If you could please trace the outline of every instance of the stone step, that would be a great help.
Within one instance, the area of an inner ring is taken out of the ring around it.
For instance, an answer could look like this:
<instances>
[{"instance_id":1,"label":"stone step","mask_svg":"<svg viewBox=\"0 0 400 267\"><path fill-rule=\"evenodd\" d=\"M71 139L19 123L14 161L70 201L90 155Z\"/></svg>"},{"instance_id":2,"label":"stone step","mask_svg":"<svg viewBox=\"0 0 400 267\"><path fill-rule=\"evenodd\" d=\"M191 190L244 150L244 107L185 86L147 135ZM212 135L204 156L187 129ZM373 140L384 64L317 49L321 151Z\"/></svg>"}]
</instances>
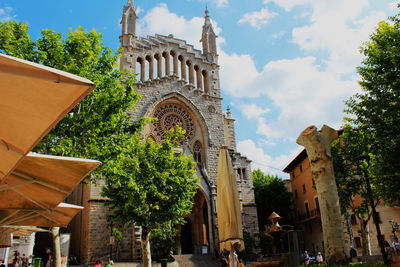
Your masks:
<instances>
[{"instance_id":1,"label":"stone step","mask_svg":"<svg viewBox=\"0 0 400 267\"><path fill-rule=\"evenodd\" d=\"M198 255L188 254L185 254L181 255L173 255L173 256L178 263L180 267L218 267L218 260L214 257L216 256L206 255Z\"/></svg>"}]
</instances>

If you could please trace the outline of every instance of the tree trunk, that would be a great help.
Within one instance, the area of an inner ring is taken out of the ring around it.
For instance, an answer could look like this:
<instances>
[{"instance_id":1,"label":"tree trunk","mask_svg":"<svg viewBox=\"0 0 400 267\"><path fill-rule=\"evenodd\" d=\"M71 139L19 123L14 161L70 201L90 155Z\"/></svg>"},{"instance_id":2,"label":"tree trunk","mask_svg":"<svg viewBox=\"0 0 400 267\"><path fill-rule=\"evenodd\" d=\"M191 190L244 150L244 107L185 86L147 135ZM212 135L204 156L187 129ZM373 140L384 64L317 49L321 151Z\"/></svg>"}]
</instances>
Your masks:
<instances>
[{"instance_id":1,"label":"tree trunk","mask_svg":"<svg viewBox=\"0 0 400 267\"><path fill-rule=\"evenodd\" d=\"M61 267L61 257L60 244L60 240L59 227L52 227L51 230L53 241L54 248L54 252L53 267Z\"/></svg>"},{"instance_id":2,"label":"tree trunk","mask_svg":"<svg viewBox=\"0 0 400 267\"><path fill-rule=\"evenodd\" d=\"M325 253L325 258L328 264L333 264L346 263L347 259L344 242L343 223L340 211L339 199L338 195L331 154L331 143L338 138L337 131L325 125L318 132L315 126L311 126L305 129L296 140L297 143L305 147L310 163L313 179L314 177L321 213L321 218L323 230L323 234Z\"/></svg>"},{"instance_id":3,"label":"tree trunk","mask_svg":"<svg viewBox=\"0 0 400 267\"><path fill-rule=\"evenodd\" d=\"M368 220L366 221L362 219L360 219L360 234L362 242L362 255L363 261L366 261L368 256L370 255L370 246L368 228Z\"/></svg>"},{"instance_id":4,"label":"tree trunk","mask_svg":"<svg viewBox=\"0 0 400 267\"><path fill-rule=\"evenodd\" d=\"M150 240L150 231L149 229L142 226L141 244L142 248L142 257L143 267L151 267L151 259Z\"/></svg>"}]
</instances>

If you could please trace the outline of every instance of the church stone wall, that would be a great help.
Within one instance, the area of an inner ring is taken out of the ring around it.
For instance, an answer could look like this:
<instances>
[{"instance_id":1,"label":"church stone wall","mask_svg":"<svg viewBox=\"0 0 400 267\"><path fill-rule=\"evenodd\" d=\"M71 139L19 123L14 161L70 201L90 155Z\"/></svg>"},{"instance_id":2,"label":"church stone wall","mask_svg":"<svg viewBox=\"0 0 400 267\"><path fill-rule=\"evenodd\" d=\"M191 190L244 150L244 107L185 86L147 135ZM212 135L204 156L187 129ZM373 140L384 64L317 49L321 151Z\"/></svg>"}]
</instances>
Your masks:
<instances>
[{"instance_id":1,"label":"church stone wall","mask_svg":"<svg viewBox=\"0 0 400 267\"><path fill-rule=\"evenodd\" d=\"M202 142L202 150L200 166L202 175L207 179L211 197L207 196L207 201L210 205L209 215L210 239L214 241L210 248L218 243L217 214L215 208L216 202L217 171L219 150L221 146L227 145L231 153L233 166L236 172L239 194L244 219L243 226L253 234L258 232L257 215L254 200L254 189L252 183L250 161L236 152L236 145L234 119L230 117L229 109L223 114L219 73L218 58L215 42L216 35L213 31L207 10L203 30L202 40L204 51L197 50L185 41L177 39L171 35L167 36L158 35L138 38L135 31L137 17L133 2L129 0L124 8L122 22L123 30L120 38L122 50L120 65L122 69L137 73L137 90L142 96L138 103L128 113L134 120L144 116L152 116L156 111L169 103L179 106L186 111L184 115L178 114L182 120L189 116L192 120L184 122L188 125L192 123L196 126L188 147L194 149L197 139ZM100 195L101 185L87 187L86 193L83 203L85 207L82 217L82 229L81 259L86 266L99 258L108 260L109 252L109 240L110 236L107 219L108 210L104 205L105 199ZM140 259L140 228L122 227L124 238L120 245L118 255L114 247L114 259L130 261ZM146 126L143 134L143 138L154 138L155 124Z\"/></svg>"}]
</instances>

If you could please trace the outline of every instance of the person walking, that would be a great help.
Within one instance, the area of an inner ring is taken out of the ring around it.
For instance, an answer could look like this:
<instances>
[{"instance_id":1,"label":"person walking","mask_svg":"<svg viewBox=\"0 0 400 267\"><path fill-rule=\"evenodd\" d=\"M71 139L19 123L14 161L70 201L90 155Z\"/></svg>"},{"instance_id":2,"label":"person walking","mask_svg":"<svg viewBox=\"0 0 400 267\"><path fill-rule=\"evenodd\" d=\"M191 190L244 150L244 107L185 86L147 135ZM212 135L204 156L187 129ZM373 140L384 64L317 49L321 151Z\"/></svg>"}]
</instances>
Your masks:
<instances>
[{"instance_id":1,"label":"person walking","mask_svg":"<svg viewBox=\"0 0 400 267\"><path fill-rule=\"evenodd\" d=\"M349 255L350 253L350 262L353 262L353 258L357 258L357 250L353 247L351 247L350 250Z\"/></svg>"},{"instance_id":2,"label":"person walking","mask_svg":"<svg viewBox=\"0 0 400 267\"><path fill-rule=\"evenodd\" d=\"M219 266L222 267L227 267L228 265L228 261L225 256L223 252L220 252L219 262Z\"/></svg>"},{"instance_id":3,"label":"person walking","mask_svg":"<svg viewBox=\"0 0 400 267\"><path fill-rule=\"evenodd\" d=\"M103 262L99 259L98 259L93 266L94 267L102 267Z\"/></svg>"},{"instance_id":4,"label":"person walking","mask_svg":"<svg viewBox=\"0 0 400 267\"><path fill-rule=\"evenodd\" d=\"M304 264L305 266L309 265L309 255L307 251L305 251L304 254Z\"/></svg>"},{"instance_id":5,"label":"person walking","mask_svg":"<svg viewBox=\"0 0 400 267\"><path fill-rule=\"evenodd\" d=\"M323 255L322 257L321 252L318 252L316 259L318 265L323 264Z\"/></svg>"},{"instance_id":6,"label":"person walking","mask_svg":"<svg viewBox=\"0 0 400 267\"><path fill-rule=\"evenodd\" d=\"M393 243L392 242L393 248L397 254L398 253L400 252L400 243L398 237L395 237Z\"/></svg>"},{"instance_id":7,"label":"person walking","mask_svg":"<svg viewBox=\"0 0 400 267\"><path fill-rule=\"evenodd\" d=\"M239 266L239 262L238 257L235 250L234 252L233 250L233 267L237 267ZM229 257L229 266L232 266L230 260L231 262L231 257Z\"/></svg>"},{"instance_id":8,"label":"person walking","mask_svg":"<svg viewBox=\"0 0 400 267\"><path fill-rule=\"evenodd\" d=\"M50 267L51 265L52 258L51 254L51 250L50 249L46 249L45 253L43 257L43 266L46 267L48 264L48 262Z\"/></svg>"}]
</instances>

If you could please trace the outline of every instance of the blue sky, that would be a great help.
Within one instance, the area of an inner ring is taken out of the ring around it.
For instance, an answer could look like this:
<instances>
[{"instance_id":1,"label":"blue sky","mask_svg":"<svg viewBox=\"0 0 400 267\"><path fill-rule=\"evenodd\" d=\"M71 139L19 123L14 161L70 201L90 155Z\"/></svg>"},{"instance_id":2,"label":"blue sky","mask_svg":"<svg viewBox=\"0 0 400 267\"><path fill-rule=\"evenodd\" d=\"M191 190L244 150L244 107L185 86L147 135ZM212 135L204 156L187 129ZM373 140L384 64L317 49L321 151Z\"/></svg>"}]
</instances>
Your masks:
<instances>
[{"instance_id":1,"label":"blue sky","mask_svg":"<svg viewBox=\"0 0 400 267\"><path fill-rule=\"evenodd\" d=\"M336 128L341 126L344 106L343 101L361 90L356 82L359 78L355 71L363 58L358 52L361 44L367 40L379 21L397 13L397 1L391 0L219 0L176 0L172 1L134 0L139 17L137 29L139 36L159 34L173 34L178 38L184 39L200 49L201 28L204 21L204 9L207 4L213 22L215 31L219 35L218 42L221 83L224 109L229 105L233 116L236 120L236 130L238 151L253 160L253 167L285 178L288 176L280 171L303 149L294 142L300 132L309 125L316 125L319 129L324 123ZM115 50L119 48L120 21L125 0L74 0L64 1L0 0L0 22L12 19L29 23L31 38L39 38L41 29L50 28L61 33L65 36L70 28L74 29L81 25L88 30L95 29L103 34L103 40L105 44Z\"/></svg>"}]
</instances>

